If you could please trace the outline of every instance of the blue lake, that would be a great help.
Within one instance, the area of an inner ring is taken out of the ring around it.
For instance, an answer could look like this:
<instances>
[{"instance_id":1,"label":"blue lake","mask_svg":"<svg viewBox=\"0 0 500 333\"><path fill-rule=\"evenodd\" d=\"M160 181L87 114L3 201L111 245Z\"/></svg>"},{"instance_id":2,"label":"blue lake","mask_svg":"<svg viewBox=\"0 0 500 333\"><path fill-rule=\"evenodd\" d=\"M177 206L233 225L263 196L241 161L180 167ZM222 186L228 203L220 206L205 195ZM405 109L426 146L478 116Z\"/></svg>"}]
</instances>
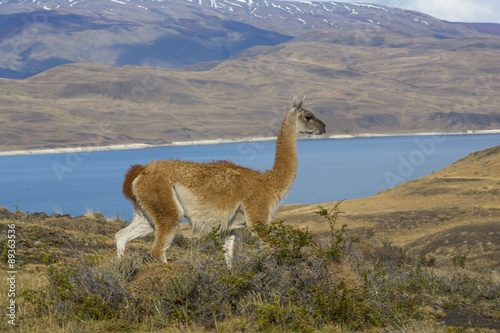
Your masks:
<instances>
[{"instance_id":1,"label":"blue lake","mask_svg":"<svg viewBox=\"0 0 500 333\"><path fill-rule=\"evenodd\" d=\"M125 150L77 153L6 156L0 157L0 205L13 210L17 206L20 211L70 214L75 216L84 214L88 211L101 212L108 217L132 218L132 205L121 195L121 187L124 174L131 164L148 164L152 158L156 160L175 158L192 161L231 160L240 165L262 171L271 168L274 160L275 142L260 142L164 147L134 150ZM500 134L473 135L410 136L344 139L299 140L297 145L299 160L299 172L293 187L283 204L300 203L318 203L369 196L405 181L415 179L443 168L472 152L500 144Z\"/></svg>"}]
</instances>

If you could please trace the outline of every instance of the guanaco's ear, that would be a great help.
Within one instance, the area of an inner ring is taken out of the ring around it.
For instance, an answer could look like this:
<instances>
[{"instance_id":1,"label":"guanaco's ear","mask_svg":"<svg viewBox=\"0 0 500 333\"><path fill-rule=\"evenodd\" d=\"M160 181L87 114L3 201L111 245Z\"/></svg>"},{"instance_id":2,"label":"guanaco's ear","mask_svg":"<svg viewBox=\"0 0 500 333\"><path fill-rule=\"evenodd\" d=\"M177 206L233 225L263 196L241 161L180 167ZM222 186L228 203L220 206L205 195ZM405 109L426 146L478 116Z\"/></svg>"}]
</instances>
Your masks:
<instances>
[{"instance_id":1,"label":"guanaco's ear","mask_svg":"<svg viewBox=\"0 0 500 333\"><path fill-rule=\"evenodd\" d=\"M303 100L299 102L297 96L294 96L293 103L293 107L295 112L298 113L302 110L303 106L304 98Z\"/></svg>"}]
</instances>

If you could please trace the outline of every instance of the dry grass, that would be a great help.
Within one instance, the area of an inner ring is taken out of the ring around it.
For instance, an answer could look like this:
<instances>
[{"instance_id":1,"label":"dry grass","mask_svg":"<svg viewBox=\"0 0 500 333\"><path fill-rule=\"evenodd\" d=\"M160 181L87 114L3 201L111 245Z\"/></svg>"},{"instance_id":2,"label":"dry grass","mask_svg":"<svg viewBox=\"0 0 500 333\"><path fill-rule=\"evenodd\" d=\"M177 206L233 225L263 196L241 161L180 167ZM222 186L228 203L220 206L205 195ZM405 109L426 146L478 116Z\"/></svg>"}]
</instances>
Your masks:
<instances>
[{"instance_id":1,"label":"dry grass","mask_svg":"<svg viewBox=\"0 0 500 333\"><path fill-rule=\"evenodd\" d=\"M216 232L203 240L191 240L183 236L178 236L168 254L170 261L167 265L154 263L148 254L152 238L136 240L130 243L124 260L115 259L113 233L122 227L123 221L104 219L96 213L88 217L48 216L30 216L20 213L11 213L4 209L0 221L0 235L5 235L9 224L15 224L17 232L16 262L17 274L16 288L17 296L16 331L35 332L127 331L150 332L204 332L208 330L220 332L294 331L309 332L350 332L361 329L367 332L380 332L397 329L412 332L465 332L465 329L446 327L451 323L456 327L469 327L467 332L488 332L500 318L500 276L498 272L483 272L456 265L434 268L395 245L375 241L371 235L343 233L335 226L334 231L340 256L331 256L328 243L319 248L308 240L308 233L290 230L281 223L273 231L281 240L258 250L249 234L241 234L233 271L226 270ZM462 320L461 311L467 311L472 326ZM14 330L4 320L0 326L5 331ZM5 305L10 299L2 292L0 302ZM3 270L0 276L4 281L8 274Z\"/></svg>"}]
</instances>

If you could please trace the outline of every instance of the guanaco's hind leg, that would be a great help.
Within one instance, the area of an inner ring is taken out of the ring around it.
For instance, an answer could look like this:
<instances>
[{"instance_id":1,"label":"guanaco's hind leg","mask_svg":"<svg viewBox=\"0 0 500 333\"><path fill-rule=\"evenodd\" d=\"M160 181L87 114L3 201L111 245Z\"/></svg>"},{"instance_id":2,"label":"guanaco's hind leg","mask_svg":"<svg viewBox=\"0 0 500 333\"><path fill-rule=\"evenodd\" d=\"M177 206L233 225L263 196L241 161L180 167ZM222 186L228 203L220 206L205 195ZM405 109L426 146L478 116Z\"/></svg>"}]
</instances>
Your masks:
<instances>
[{"instance_id":1,"label":"guanaco's hind leg","mask_svg":"<svg viewBox=\"0 0 500 333\"><path fill-rule=\"evenodd\" d=\"M155 240L150 254L157 260L161 262L167 262L165 252L171 244L184 214L183 210L175 197L172 186L164 181L157 179L149 179L143 176L134 185L134 192L141 206L155 226Z\"/></svg>"},{"instance_id":2,"label":"guanaco's hind leg","mask_svg":"<svg viewBox=\"0 0 500 333\"><path fill-rule=\"evenodd\" d=\"M179 226L180 221L175 221L163 220L163 223L160 228L157 228L155 240L152 248L151 255L157 260L165 263L167 262L166 255L166 251L170 246L174 238Z\"/></svg>"},{"instance_id":3,"label":"guanaco's hind leg","mask_svg":"<svg viewBox=\"0 0 500 333\"><path fill-rule=\"evenodd\" d=\"M132 240L139 237L145 236L153 232L154 229L144 216L140 212L136 211L134 215L134 218L130 224L126 227L122 229L115 234L115 238L117 247L117 254L120 259L123 256L127 243Z\"/></svg>"}]
</instances>

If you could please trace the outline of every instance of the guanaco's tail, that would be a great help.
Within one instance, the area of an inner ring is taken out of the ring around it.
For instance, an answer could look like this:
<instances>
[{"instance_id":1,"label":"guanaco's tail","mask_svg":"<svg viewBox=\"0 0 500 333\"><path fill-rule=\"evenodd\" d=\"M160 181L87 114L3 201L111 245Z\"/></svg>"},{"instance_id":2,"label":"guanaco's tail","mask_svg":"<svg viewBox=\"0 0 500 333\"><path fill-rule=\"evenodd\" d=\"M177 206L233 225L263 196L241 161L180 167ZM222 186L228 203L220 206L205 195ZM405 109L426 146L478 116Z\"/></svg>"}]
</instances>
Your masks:
<instances>
[{"instance_id":1,"label":"guanaco's tail","mask_svg":"<svg viewBox=\"0 0 500 333\"><path fill-rule=\"evenodd\" d=\"M132 165L125 175L123 185L122 191L124 196L134 202L134 206L137 206L137 200L133 192L132 185L133 181L138 177L144 168L144 166L137 164L136 165Z\"/></svg>"}]
</instances>

